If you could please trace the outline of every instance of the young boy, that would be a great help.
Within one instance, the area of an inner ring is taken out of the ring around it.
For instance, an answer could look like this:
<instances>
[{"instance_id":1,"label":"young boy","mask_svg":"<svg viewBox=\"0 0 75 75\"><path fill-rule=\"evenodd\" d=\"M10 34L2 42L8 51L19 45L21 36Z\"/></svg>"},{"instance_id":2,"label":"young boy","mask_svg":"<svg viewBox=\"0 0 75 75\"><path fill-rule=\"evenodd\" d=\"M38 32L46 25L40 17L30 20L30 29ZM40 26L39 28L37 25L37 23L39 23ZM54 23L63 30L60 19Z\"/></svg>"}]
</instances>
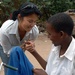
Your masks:
<instances>
[{"instance_id":1,"label":"young boy","mask_svg":"<svg viewBox=\"0 0 75 75\"><path fill-rule=\"evenodd\" d=\"M37 68L33 70L34 74L35 75L75 75L75 40L72 36L72 33L74 25L72 18L67 14L65 13L60 13L56 14L49 18L46 25L46 29L48 33L48 37L52 42L53 44L52 49L51 51L47 62L39 55L35 49L34 43L30 41L26 42L26 44L28 44L26 48L27 48L27 49L38 61L43 68L46 69L45 71L41 69L37 69Z\"/></svg>"}]
</instances>

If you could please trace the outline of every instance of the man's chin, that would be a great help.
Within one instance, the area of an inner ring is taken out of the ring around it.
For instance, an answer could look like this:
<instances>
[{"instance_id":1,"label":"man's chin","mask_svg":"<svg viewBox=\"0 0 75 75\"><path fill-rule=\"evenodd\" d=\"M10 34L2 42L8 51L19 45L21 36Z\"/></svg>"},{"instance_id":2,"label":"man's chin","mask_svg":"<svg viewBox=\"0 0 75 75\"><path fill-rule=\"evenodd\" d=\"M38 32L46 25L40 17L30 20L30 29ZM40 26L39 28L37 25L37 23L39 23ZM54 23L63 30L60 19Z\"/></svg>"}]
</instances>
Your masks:
<instances>
[{"instance_id":1,"label":"man's chin","mask_svg":"<svg viewBox=\"0 0 75 75\"><path fill-rule=\"evenodd\" d=\"M27 31L29 32L29 30L30 32L32 28L29 28Z\"/></svg>"},{"instance_id":2,"label":"man's chin","mask_svg":"<svg viewBox=\"0 0 75 75\"><path fill-rule=\"evenodd\" d=\"M31 28L27 28L26 30L27 32L31 30Z\"/></svg>"}]
</instances>

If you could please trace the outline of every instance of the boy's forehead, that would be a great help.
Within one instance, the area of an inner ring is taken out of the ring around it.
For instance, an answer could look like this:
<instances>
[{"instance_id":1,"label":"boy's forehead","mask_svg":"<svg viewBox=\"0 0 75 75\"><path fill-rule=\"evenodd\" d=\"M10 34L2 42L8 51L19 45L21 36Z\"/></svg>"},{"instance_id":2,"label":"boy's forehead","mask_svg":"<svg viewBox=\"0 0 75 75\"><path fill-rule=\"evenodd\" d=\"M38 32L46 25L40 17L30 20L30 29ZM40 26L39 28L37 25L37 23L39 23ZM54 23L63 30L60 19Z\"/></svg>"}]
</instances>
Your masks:
<instances>
[{"instance_id":1,"label":"boy's forehead","mask_svg":"<svg viewBox=\"0 0 75 75\"><path fill-rule=\"evenodd\" d=\"M46 28L48 28L49 30L49 28L53 29L53 27L50 23L46 23Z\"/></svg>"},{"instance_id":2,"label":"boy's forehead","mask_svg":"<svg viewBox=\"0 0 75 75\"><path fill-rule=\"evenodd\" d=\"M58 33L58 31L56 30L56 28L54 28L54 26L52 24L48 23L46 24L46 30L47 32ZM59 32L60 32L60 31Z\"/></svg>"},{"instance_id":3,"label":"boy's forehead","mask_svg":"<svg viewBox=\"0 0 75 75\"><path fill-rule=\"evenodd\" d=\"M50 23L46 24L46 31L55 31L54 27L50 24L48 24Z\"/></svg>"}]
</instances>

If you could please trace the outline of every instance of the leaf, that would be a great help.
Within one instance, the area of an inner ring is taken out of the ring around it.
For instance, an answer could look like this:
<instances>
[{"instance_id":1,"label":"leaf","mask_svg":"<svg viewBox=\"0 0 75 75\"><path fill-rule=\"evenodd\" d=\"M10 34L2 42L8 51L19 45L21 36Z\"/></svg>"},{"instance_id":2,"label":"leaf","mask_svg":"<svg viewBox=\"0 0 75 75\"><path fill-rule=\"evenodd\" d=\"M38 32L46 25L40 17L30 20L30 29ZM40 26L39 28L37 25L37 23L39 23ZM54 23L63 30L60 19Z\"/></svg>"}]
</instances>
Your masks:
<instances>
[{"instance_id":1,"label":"leaf","mask_svg":"<svg viewBox=\"0 0 75 75\"><path fill-rule=\"evenodd\" d=\"M11 0L2 0L5 2L11 2Z\"/></svg>"}]
</instances>

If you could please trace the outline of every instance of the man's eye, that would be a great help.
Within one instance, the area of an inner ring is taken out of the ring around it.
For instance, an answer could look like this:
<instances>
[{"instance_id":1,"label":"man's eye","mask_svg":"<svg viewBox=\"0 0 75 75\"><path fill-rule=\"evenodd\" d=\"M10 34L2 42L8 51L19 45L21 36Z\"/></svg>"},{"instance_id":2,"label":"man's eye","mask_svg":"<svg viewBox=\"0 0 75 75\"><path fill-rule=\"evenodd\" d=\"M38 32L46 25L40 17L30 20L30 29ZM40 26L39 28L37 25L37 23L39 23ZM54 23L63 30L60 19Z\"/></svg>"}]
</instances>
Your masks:
<instances>
[{"instance_id":1,"label":"man's eye","mask_svg":"<svg viewBox=\"0 0 75 75\"><path fill-rule=\"evenodd\" d=\"M33 21L32 20L28 20L29 23L33 23Z\"/></svg>"}]
</instances>

